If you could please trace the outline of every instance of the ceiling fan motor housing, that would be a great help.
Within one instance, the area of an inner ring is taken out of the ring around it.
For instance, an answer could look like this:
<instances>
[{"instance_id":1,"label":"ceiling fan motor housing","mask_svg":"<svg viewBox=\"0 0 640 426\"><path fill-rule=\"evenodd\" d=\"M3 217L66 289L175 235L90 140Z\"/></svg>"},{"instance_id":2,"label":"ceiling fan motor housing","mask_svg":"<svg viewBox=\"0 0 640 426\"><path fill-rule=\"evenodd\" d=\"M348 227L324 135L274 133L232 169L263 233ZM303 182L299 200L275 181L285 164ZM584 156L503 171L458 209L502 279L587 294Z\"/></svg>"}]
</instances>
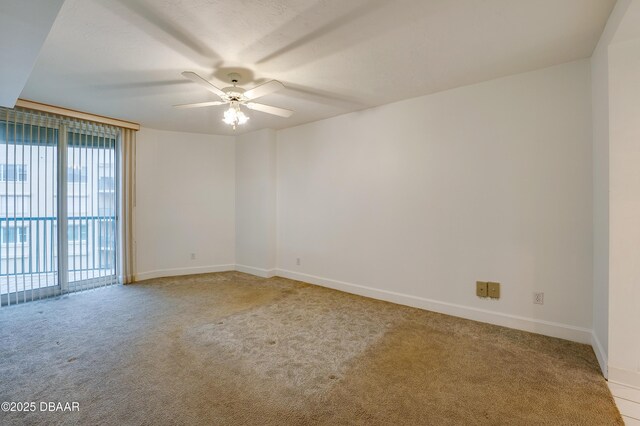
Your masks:
<instances>
[{"instance_id":1,"label":"ceiling fan motor housing","mask_svg":"<svg viewBox=\"0 0 640 426\"><path fill-rule=\"evenodd\" d=\"M228 99L228 100L232 100L239 101L243 99L243 95L245 91L244 89L236 86L232 86L221 89L226 95Z\"/></svg>"},{"instance_id":2,"label":"ceiling fan motor housing","mask_svg":"<svg viewBox=\"0 0 640 426\"><path fill-rule=\"evenodd\" d=\"M243 100L243 94L245 90L241 88L236 86L238 82L242 79L240 74L233 72L235 73L228 73L228 77L233 85L232 87L228 87L221 89L226 94L229 101L239 101Z\"/></svg>"}]
</instances>

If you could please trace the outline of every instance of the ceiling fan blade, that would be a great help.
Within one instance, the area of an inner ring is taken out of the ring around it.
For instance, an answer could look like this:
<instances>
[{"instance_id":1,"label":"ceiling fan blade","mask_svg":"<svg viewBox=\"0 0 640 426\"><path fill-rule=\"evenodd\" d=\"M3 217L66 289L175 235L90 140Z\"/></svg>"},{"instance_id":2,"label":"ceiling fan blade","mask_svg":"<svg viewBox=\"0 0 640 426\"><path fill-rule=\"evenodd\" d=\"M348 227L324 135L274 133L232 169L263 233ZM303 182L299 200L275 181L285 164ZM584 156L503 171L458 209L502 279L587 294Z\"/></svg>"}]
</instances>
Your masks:
<instances>
[{"instance_id":1,"label":"ceiling fan blade","mask_svg":"<svg viewBox=\"0 0 640 426\"><path fill-rule=\"evenodd\" d=\"M250 109L258 111L287 118L292 115L294 111L289 110L268 105L257 103L250 102L245 105Z\"/></svg>"},{"instance_id":2,"label":"ceiling fan blade","mask_svg":"<svg viewBox=\"0 0 640 426\"><path fill-rule=\"evenodd\" d=\"M207 80L195 73L190 71L181 72L183 76L202 86L211 92L215 94L224 99L226 95L223 91L215 86Z\"/></svg>"},{"instance_id":3,"label":"ceiling fan blade","mask_svg":"<svg viewBox=\"0 0 640 426\"><path fill-rule=\"evenodd\" d=\"M284 86L282 83L276 80L272 80L260 85L255 87L251 89L244 92L244 97L248 99L255 99L266 95L282 89Z\"/></svg>"},{"instance_id":4,"label":"ceiling fan blade","mask_svg":"<svg viewBox=\"0 0 640 426\"><path fill-rule=\"evenodd\" d=\"M182 109L195 108L205 107L225 104L227 102L219 101L210 101L208 102L193 103L187 104L172 105L176 108Z\"/></svg>"}]
</instances>

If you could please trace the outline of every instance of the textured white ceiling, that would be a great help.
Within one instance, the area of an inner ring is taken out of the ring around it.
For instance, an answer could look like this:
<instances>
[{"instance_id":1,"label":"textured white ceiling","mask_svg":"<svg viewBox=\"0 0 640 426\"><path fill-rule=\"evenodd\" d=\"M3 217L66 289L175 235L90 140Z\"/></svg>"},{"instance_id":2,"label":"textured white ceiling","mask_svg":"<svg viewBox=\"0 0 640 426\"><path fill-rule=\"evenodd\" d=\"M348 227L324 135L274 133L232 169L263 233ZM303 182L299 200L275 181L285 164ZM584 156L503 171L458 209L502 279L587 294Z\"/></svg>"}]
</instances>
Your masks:
<instances>
[{"instance_id":1,"label":"textured white ceiling","mask_svg":"<svg viewBox=\"0 0 640 426\"><path fill-rule=\"evenodd\" d=\"M238 70L244 77L240 84L247 88L272 78L284 82L286 90L261 98L261 102L297 111L287 119L250 111L251 122L236 133L267 127L282 128L374 106L590 56L616 0L183 0L66 0L21 97L28 99L134 121L158 129L232 135L232 130L221 122L223 107L183 110L172 109L173 104L214 100L215 96L179 76L184 69L198 72L224 88L227 73Z\"/></svg>"}]
</instances>

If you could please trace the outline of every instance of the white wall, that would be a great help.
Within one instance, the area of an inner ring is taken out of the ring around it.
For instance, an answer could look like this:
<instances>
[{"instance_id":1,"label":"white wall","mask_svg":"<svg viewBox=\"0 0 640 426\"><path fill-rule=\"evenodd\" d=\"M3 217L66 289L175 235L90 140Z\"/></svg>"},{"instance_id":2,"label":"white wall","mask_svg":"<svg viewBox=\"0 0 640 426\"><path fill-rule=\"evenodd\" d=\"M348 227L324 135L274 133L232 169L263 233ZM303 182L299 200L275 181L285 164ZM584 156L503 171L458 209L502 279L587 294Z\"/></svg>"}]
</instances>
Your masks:
<instances>
[{"instance_id":1,"label":"white wall","mask_svg":"<svg viewBox=\"0 0 640 426\"><path fill-rule=\"evenodd\" d=\"M620 0L616 5L609 18L606 26L591 59L592 124L593 154L593 195L594 209L593 226L594 246L593 275L594 279L593 302L593 328L594 338L593 345L603 373L607 377L608 349L609 305L609 58L608 49L629 6L629 0Z\"/></svg>"},{"instance_id":2,"label":"white wall","mask_svg":"<svg viewBox=\"0 0 640 426\"><path fill-rule=\"evenodd\" d=\"M640 137L640 73L640 3L629 0L618 0L592 58L592 85L594 165L594 333L594 345L605 374L610 381L640 388L640 271L637 266L640 246L640 226L637 219L640 214L640 174L638 167L640 156L638 141Z\"/></svg>"},{"instance_id":3,"label":"white wall","mask_svg":"<svg viewBox=\"0 0 640 426\"><path fill-rule=\"evenodd\" d=\"M614 44L609 47L610 99L610 213L609 300L609 378L613 381L640 387L640 38Z\"/></svg>"},{"instance_id":4,"label":"white wall","mask_svg":"<svg viewBox=\"0 0 640 426\"><path fill-rule=\"evenodd\" d=\"M606 376L606 371L608 347L608 296L609 288L608 284L609 234L609 186L608 89L608 53L606 45L603 49L598 49L592 58L591 66L592 84L592 115L593 137L593 197L594 207L593 228L594 246L593 275L594 279L593 308L593 315L594 343L601 367Z\"/></svg>"},{"instance_id":5,"label":"white wall","mask_svg":"<svg viewBox=\"0 0 640 426\"><path fill-rule=\"evenodd\" d=\"M587 342L591 342L592 314L592 167L590 79L590 61L581 61L425 96L279 131L277 152L278 274L350 291L476 319ZM475 297L475 280L494 280L502 283L502 296L499 302ZM545 291L545 305L533 305L533 291Z\"/></svg>"},{"instance_id":6,"label":"white wall","mask_svg":"<svg viewBox=\"0 0 640 426\"><path fill-rule=\"evenodd\" d=\"M234 269L235 259L235 150L233 137L160 131L144 128L137 134L137 205L136 210L137 279L144 279L160 276L176 275ZM190 258L191 252L196 254L195 261Z\"/></svg>"},{"instance_id":7,"label":"white wall","mask_svg":"<svg viewBox=\"0 0 640 426\"><path fill-rule=\"evenodd\" d=\"M236 263L239 270L261 276L271 276L276 266L276 188L275 184L276 164L276 132L270 129L266 129L241 135L236 138Z\"/></svg>"}]
</instances>

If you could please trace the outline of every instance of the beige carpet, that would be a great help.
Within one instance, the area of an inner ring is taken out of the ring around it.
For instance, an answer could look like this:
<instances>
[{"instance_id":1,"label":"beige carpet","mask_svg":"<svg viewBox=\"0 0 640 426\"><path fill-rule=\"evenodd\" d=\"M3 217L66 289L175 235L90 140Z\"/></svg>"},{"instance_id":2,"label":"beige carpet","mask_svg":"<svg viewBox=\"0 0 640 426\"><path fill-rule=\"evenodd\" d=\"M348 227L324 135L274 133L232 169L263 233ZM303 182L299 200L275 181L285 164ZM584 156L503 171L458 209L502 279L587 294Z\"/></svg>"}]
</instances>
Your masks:
<instances>
[{"instance_id":1,"label":"beige carpet","mask_svg":"<svg viewBox=\"0 0 640 426\"><path fill-rule=\"evenodd\" d=\"M224 424L281 425L285 424L442 425L616 425L623 424L589 346L409 308L279 278L263 279L240 273L233 272L151 280L134 285L105 288L55 299L0 309L0 401L79 401L79 413L0 413L0 424Z\"/></svg>"}]
</instances>

